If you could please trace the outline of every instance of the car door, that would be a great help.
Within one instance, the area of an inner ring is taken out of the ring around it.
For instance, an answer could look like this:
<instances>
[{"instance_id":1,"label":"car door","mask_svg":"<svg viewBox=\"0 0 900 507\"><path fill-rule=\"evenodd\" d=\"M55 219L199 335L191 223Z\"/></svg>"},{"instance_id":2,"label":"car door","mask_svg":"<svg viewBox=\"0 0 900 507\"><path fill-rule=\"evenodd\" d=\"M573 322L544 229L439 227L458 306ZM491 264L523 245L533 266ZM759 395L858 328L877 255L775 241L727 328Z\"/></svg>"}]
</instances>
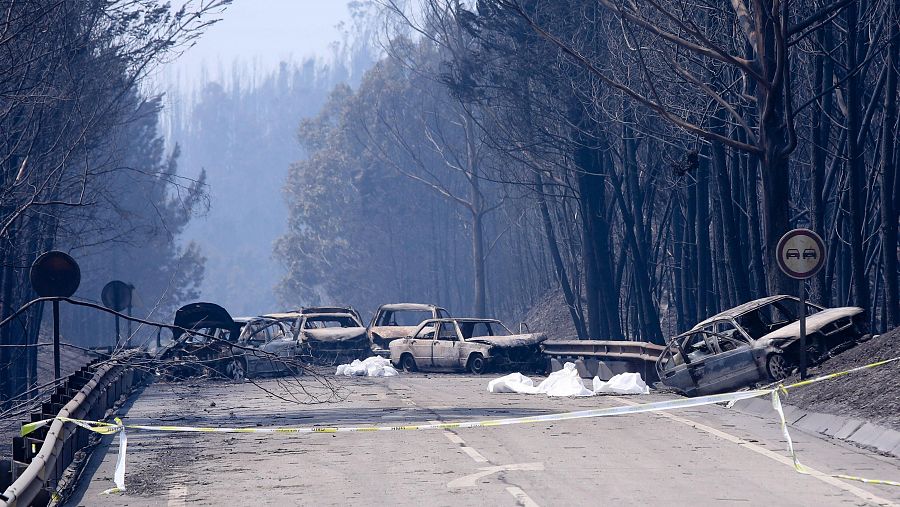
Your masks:
<instances>
[{"instance_id":1,"label":"car door","mask_svg":"<svg viewBox=\"0 0 900 507\"><path fill-rule=\"evenodd\" d=\"M253 349L261 350L269 340L267 328L264 324L255 322L248 323L249 331L245 340L245 345ZM266 372L269 368L265 355L260 353L255 350L247 350L244 355L246 362L247 374L256 374Z\"/></svg>"},{"instance_id":2,"label":"car door","mask_svg":"<svg viewBox=\"0 0 900 507\"><path fill-rule=\"evenodd\" d=\"M667 386L673 388L686 394L691 395L696 391L697 386L688 368L688 364L685 360L679 344L685 339L682 337L675 337L669 344L663 352L657 364L657 371L661 381Z\"/></svg>"},{"instance_id":3,"label":"car door","mask_svg":"<svg viewBox=\"0 0 900 507\"><path fill-rule=\"evenodd\" d=\"M751 384L760 380L760 375L751 347L747 342L717 333L708 333L707 338L712 344L715 351L714 355L705 359L705 374L699 385L701 391L705 393L724 392L731 391Z\"/></svg>"},{"instance_id":4,"label":"car door","mask_svg":"<svg viewBox=\"0 0 900 507\"><path fill-rule=\"evenodd\" d=\"M681 352L685 355L686 371L695 386L695 390L691 395L703 394L707 393L706 387L711 383L711 374L707 360L711 357L715 355L715 350L708 338L708 333L703 330L699 330L686 335L681 344Z\"/></svg>"},{"instance_id":5,"label":"car door","mask_svg":"<svg viewBox=\"0 0 900 507\"><path fill-rule=\"evenodd\" d=\"M280 322L274 322L266 328L268 332L268 342L262 347L262 351L267 354L267 362L265 363L269 368L266 372L285 372L290 371L291 362L294 361L297 354L297 342L290 333L284 327Z\"/></svg>"},{"instance_id":6,"label":"car door","mask_svg":"<svg viewBox=\"0 0 900 507\"><path fill-rule=\"evenodd\" d=\"M432 323L421 328L409 342L409 348L415 360L417 366L421 369L427 369L432 367L432 348L435 336L435 329L440 323Z\"/></svg>"},{"instance_id":7,"label":"car door","mask_svg":"<svg viewBox=\"0 0 900 507\"><path fill-rule=\"evenodd\" d=\"M461 369L460 358L461 342L456 323L452 321L449 321L440 323L436 337L432 344L432 363L436 369L453 370Z\"/></svg>"}]
</instances>

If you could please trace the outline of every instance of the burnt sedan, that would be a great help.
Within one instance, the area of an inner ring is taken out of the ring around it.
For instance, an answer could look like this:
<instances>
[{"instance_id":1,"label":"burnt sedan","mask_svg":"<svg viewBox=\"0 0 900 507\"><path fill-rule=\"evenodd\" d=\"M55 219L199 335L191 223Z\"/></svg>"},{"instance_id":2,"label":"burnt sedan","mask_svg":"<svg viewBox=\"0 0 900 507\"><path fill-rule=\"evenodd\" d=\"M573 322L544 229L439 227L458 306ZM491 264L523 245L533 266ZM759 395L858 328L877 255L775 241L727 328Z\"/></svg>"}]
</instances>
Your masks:
<instances>
[{"instance_id":1,"label":"burnt sedan","mask_svg":"<svg viewBox=\"0 0 900 507\"><path fill-rule=\"evenodd\" d=\"M390 341L411 336L422 321L429 319L449 318L450 316L446 310L438 306L427 304L403 303L383 304L377 309L373 318L366 331L373 353L383 357L389 357L390 353L389 347Z\"/></svg>"},{"instance_id":2,"label":"burnt sedan","mask_svg":"<svg viewBox=\"0 0 900 507\"><path fill-rule=\"evenodd\" d=\"M409 371L423 370L440 371L468 371L481 375L490 369L511 366L530 368L539 366L542 362L539 346L547 337L541 333L513 335L499 320L470 318L443 318L427 320L419 324L411 336L393 341L389 344L391 362L397 367Z\"/></svg>"},{"instance_id":3,"label":"burnt sedan","mask_svg":"<svg viewBox=\"0 0 900 507\"><path fill-rule=\"evenodd\" d=\"M298 352L306 362L327 365L349 362L355 359L362 359L371 355L371 350L366 333L366 328L362 323L359 313L351 307L306 307L294 312L279 314L271 314L266 316L284 322L289 322L291 334L297 341Z\"/></svg>"},{"instance_id":4,"label":"burnt sedan","mask_svg":"<svg viewBox=\"0 0 900 507\"><path fill-rule=\"evenodd\" d=\"M689 331L671 339L656 362L656 369L663 384L690 396L703 395L728 391L760 382L777 381L789 376L799 363L800 300L792 296L778 295L751 301L702 321ZM810 365L818 364L839 351L853 346L857 340L864 337L864 310L858 307L825 308L806 303L807 360Z\"/></svg>"}]
</instances>

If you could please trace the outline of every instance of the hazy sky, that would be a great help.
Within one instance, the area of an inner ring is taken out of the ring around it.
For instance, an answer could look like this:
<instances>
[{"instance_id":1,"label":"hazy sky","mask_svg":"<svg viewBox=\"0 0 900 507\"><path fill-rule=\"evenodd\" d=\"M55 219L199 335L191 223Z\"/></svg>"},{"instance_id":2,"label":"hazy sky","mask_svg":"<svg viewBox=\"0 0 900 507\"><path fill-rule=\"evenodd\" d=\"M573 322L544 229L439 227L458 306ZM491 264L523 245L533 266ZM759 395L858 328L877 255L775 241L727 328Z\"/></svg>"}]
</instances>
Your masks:
<instances>
[{"instance_id":1,"label":"hazy sky","mask_svg":"<svg viewBox=\"0 0 900 507\"><path fill-rule=\"evenodd\" d=\"M264 69L273 67L280 61L290 59L299 61L306 57L327 54L329 45L341 38L341 32L336 25L349 18L345 0L235 0L224 14L221 21L208 30L195 45L175 61L164 66L158 78L170 83L174 80L187 81L196 81L204 65L214 77L220 64L226 69L230 68L232 60L238 59L248 66L255 62Z\"/></svg>"}]
</instances>

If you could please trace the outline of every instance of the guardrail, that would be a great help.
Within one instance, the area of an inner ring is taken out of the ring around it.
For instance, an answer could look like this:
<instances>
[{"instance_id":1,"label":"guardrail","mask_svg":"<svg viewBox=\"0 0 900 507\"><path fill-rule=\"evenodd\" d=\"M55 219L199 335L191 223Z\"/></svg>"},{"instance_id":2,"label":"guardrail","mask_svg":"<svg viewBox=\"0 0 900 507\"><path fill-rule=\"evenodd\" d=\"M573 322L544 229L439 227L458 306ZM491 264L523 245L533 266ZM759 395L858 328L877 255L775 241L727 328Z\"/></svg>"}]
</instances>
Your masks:
<instances>
[{"instance_id":1,"label":"guardrail","mask_svg":"<svg viewBox=\"0 0 900 507\"><path fill-rule=\"evenodd\" d=\"M0 496L0 507L9 506L46 505L52 500L60 479L78 451L89 443L89 431L55 419L50 425L39 429L25 437L15 437L13 443L13 456L11 461L6 460L0 461L0 486L11 483ZM98 360L69 376L51 397L49 402L43 403L41 410L31 413L31 422L53 418L59 416L77 419L102 420L109 408L113 407L120 397L145 379L145 373L131 367L128 360L138 353L130 352L111 358Z\"/></svg>"},{"instance_id":2,"label":"guardrail","mask_svg":"<svg viewBox=\"0 0 900 507\"><path fill-rule=\"evenodd\" d=\"M566 340L562 341L546 341L542 343L542 352L550 357L552 369L558 369L562 364L553 364L568 361L574 362L583 376L599 376L605 380L616 373L631 372L641 373L646 382L656 381L655 361L664 350L664 346L646 342L602 340Z\"/></svg>"}]
</instances>

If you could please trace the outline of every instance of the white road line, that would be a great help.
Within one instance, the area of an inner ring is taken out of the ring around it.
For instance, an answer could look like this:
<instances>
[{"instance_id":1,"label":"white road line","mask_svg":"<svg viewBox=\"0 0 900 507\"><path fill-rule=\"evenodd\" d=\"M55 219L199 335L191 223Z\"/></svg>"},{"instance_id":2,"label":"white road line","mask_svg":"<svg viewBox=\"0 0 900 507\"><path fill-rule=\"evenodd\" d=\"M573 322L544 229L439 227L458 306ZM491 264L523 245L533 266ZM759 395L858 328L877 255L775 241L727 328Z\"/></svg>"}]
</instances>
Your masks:
<instances>
[{"instance_id":1,"label":"white road line","mask_svg":"<svg viewBox=\"0 0 900 507\"><path fill-rule=\"evenodd\" d=\"M457 435L453 433L448 431L444 431L443 433L447 439L451 441L452 443L460 445L464 445L465 443L463 439Z\"/></svg>"},{"instance_id":2,"label":"white road line","mask_svg":"<svg viewBox=\"0 0 900 507\"><path fill-rule=\"evenodd\" d=\"M490 475L506 471L544 471L544 466L542 462L533 462L531 463L523 463L495 466L479 468L479 472L450 481L447 485L448 488L453 488L472 487L477 486L480 480Z\"/></svg>"},{"instance_id":3,"label":"white road line","mask_svg":"<svg viewBox=\"0 0 900 507\"><path fill-rule=\"evenodd\" d=\"M739 445L744 448L783 464L789 467L793 470L794 466L790 458L777 453L736 436L706 425L670 413L666 411L658 411L657 414ZM805 469L809 472L809 476L827 484L834 486L869 502L884 506L899 507L893 501L882 498L863 489L844 482L825 473L804 464ZM614 397L609 398L621 404L634 406L641 404Z\"/></svg>"},{"instance_id":4,"label":"white road line","mask_svg":"<svg viewBox=\"0 0 900 507\"><path fill-rule=\"evenodd\" d=\"M521 488L515 486L511 486L506 488L506 489L516 500L518 504L522 507L539 507L539 505L524 492Z\"/></svg>"},{"instance_id":5,"label":"white road line","mask_svg":"<svg viewBox=\"0 0 900 507\"><path fill-rule=\"evenodd\" d=\"M459 446L462 451L470 457L477 463L485 463L489 461L486 458L476 450L473 448L468 446L463 439L453 432L444 430L442 433L452 443ZM440 421L433 420L428 422L432 424L439 424L442 422Z\"/></svg>"},{"instance_id":6,"label":"white road line","mask_svg":"<svg viewBox=\"0 0 900 507\"><path fill-rule=\"evenodd\" d=\"M485 463L489 461L486 458L473 448L468 446L460 446L461 450L473 459L477 463Z\"/></svg>"},{"instance_id":7,"label":"white road line","mask_svg":"<svg viewBox=\"0 0 900 507\"><path fill-rule=\"evenodd\" d=\"M187 507L187 500L186 500L188 491L187 487L183 485L177 485L169 489L167 497L167 507Z\"/></svg>"}]
</instances>

